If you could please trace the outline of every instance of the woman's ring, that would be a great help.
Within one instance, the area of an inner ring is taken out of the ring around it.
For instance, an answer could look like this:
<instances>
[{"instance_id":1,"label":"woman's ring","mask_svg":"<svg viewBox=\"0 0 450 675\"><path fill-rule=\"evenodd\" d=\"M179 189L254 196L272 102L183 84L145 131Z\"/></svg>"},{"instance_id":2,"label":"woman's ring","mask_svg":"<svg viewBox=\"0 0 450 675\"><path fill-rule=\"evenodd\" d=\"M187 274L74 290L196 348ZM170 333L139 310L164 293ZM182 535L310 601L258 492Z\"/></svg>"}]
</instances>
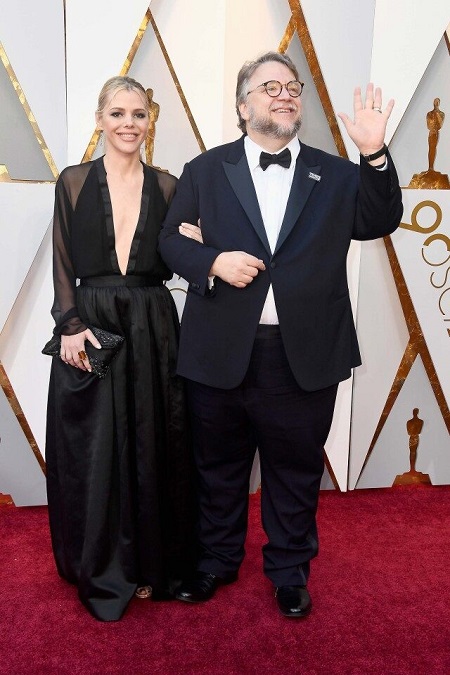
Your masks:
<instances>
[{"instance_id":1,"label":"woman's ring","mask_svg":"<svg viewBox=\"0 0 450 675\"><path fill-rule=\"evenodd\" d=\"M87 359L87 355L85 351L83 350L82 350L78 352L79 359L83 361Z\"/></svg>"},{"instance_id":2,"label":"woman's ring","mask_svg":"<svg viewBox=\"0 0 450 675\"><path fill-rule=\"evenodd\" d=\"M373 110L375 110L379 112L380 113L382 113L382 111L380 107L374 107Z\"/></svg>"}]
</instances>

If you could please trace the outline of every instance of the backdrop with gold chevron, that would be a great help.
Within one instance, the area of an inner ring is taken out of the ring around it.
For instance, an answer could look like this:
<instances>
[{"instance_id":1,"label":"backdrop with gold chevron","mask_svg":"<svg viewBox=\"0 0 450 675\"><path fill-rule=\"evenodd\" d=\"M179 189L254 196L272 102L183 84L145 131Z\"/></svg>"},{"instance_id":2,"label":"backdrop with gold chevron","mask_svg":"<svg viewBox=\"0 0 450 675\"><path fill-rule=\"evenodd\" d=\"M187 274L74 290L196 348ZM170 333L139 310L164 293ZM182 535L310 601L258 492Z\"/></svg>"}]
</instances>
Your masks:
<instances>
[{"instance_id":1,"label":"backdrop with gold chevron","mask_svg":"<svg viewBox=\"0 0 450 675\"><path fill-rule=\"evenodd\" d=\"M52 331L51 220L55 180L65 166L85 161L101 153L95 131L94 113L98 92L108 76L128 73L153 91L153 144L148 161L179 176L185 162L206 149L238 137L234 101L236 75L243 62L271 49L288 53L298 65L305 87L303 95L304 117L299 137L307 143L358 162L358 152L346 135L337 112L352 112L353 87L372 81L383 88L384 99L396 100L386 136L400 176L405 208L401 227L391 238L352 246L348 260L351 293L364 362L351 379L340 385L336 414L327 446L327 468L321 487L341 490L409 484L450 484L450 181L450 6L447 0L333 0L188 0L95 0L25 0L3 4L0 28L0 410L0 499L20 505L45 504L45 423L49 360L39 352ZM169 283L181 315L186 289L185 281L176 277ZM252 490L258 486L257 463L252 478Z\"/></svg>"}]
</instances>

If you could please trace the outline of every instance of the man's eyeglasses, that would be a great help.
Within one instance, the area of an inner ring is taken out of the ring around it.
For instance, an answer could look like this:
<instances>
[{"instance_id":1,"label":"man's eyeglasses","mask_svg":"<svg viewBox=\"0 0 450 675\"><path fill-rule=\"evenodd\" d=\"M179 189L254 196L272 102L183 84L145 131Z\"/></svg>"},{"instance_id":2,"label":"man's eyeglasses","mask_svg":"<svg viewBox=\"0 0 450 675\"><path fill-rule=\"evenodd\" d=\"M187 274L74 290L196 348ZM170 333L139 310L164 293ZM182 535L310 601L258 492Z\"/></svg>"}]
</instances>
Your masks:
<instances>
[{"instance_id":1,"label":"man's eyeglasses","mask_svg":"<svg viewBox=\"0 0 450 675\"><path fill-rule=\"evenodd\" d=\"M301 95L304 85L304 83L294 80L287 83L283 84L278 81L274 80L270 80L257 86L254 90L247 92L247 95L257 90L263 86L267 94L271 97L276 97L280 95L284 86L291 97L298 97Z\"/></svg>"}]
</instances>

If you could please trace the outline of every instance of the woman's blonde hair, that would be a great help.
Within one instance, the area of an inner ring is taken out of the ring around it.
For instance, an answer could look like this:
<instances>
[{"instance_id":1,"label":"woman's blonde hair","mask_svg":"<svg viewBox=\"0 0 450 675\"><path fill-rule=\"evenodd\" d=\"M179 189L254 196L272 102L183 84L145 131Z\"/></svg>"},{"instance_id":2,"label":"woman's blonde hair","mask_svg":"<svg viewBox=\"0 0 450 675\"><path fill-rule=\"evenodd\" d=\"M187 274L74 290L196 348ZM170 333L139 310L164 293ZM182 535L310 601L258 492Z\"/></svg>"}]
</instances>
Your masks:
<instances>
[{"instance_id":1,"label":"woman's blonde hair","mask_svg":"<svg viewBox=\"0 0 450 675\"><path fill-rule=\"evenodd\" d=\"M108 102L117 92L122 90L131 91L136 91L141 97L145 110L149 113L149 105L145 89L139 82L132 78L127 76L114 76L106 81L101 90L98 99L98 106L96 112L97 116L101 116Z\"/></svg>"}]
</instances>

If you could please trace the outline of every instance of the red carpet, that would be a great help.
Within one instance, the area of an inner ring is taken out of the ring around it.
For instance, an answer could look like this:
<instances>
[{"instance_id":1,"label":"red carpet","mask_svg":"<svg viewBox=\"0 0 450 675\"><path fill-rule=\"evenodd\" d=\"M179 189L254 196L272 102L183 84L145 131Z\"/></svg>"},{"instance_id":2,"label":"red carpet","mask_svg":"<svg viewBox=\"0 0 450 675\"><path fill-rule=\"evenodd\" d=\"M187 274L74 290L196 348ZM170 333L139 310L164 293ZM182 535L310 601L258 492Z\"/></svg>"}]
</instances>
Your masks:
<instances>
[{"instance_id":1,"label":"red carpet","mask_svg":"<svg viewBox=\"0 0 450 675\"><path fill-rule=\"evenodd\" d=\"M358 674L421 675L450 673L450 585L449 578L450 536L450 487L438 487L356 491L344 494L322 492L319 514L321 552L312 565L310 588L314 605L312 615L304 621L283 618L277 611L271 587L262 575L260 550L264 537L259 522L259 497L252 496L247 554L238 583L221 589L213 600L201 606L134 600L121 623L103 624L92 619L80 604L73 588L58 578L51 557L46 508L0 508L0 675L37 675L176 674L239 675L243 674L354 675Z\"/></svg>"}]
</instances>

